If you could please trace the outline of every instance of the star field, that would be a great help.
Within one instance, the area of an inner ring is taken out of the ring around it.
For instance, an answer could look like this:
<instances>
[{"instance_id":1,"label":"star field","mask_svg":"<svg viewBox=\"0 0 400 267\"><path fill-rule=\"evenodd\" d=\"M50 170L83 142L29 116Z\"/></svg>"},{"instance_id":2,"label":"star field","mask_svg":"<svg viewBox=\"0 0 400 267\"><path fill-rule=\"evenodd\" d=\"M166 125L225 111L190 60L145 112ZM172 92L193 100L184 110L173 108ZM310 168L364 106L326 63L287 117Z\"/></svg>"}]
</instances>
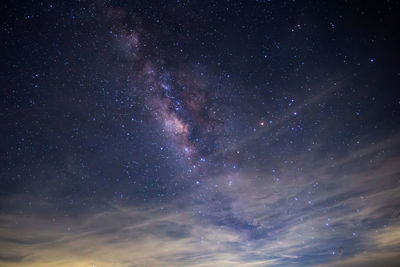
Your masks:
<instances>
[{"instance_id":1,"label":"star field","mask_svg":"<svg viewBox=\"0 0 400 267\"><path fill-rule=\"evenodd\" d=\"M400 12L399 1L123 1L7 1L2 4L1 108L0 229L0 266L307 266L397 266L400 262L400 58L397 28Z\"/></svg>"}]
</instances>

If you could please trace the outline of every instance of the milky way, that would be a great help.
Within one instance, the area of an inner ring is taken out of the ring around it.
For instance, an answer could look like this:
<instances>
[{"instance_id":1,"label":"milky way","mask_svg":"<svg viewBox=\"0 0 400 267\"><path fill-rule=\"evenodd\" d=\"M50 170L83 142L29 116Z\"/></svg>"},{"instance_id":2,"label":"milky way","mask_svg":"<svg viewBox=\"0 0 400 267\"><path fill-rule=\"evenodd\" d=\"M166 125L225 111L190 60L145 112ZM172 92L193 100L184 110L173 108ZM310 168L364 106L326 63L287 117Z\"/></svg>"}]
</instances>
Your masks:
<instances>
[{"instance_id":1,"label":"milky way","mask_svg":"<svg viewBox=\"0 0 400 267\"><path fill-rule=\"evenodd\" d=\"M188 160L199 160L204 162L204 157L218 150L219 141L223 138L224 127L222 118L223 100L219 100L218 88L204 77L204 72L199 72L189 65L189 69L169 71L160 55L160 48L153 46L156 37L141 29L137 22L133 21L131 27L120 23L128 16L123 10L107 7L105 12L111 26L114 30L110 31L111 37L116 42L116 47L121 56L128 60L133 72L128 74L133 82L131 90L142 95L146 110L155 121L160 129L171 142L177 153ZM140 34L137 32L145 32Z\"/></svg>"},{"instance_id":2,"label":"milky way","mask_svg":"<svg viewBox=\"0 0 400 267\"><path fill-rule=\"evenodd\" d=\"M400 261L400 127L400 56L396 34L400 9L400 1L369 3L309 1L87 1L3 3L5 15L1 22L3 51L2 70L0 216L0 266L398 266Z\"/></svg>"}]
</instances>

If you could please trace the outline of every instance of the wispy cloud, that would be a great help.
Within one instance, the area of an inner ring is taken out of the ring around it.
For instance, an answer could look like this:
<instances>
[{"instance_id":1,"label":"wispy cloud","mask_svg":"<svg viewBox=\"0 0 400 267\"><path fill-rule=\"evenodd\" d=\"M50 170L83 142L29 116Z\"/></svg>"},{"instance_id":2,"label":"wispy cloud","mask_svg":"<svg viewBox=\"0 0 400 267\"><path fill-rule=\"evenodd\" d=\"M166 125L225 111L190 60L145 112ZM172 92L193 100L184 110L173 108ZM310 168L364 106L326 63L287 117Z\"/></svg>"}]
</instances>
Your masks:
<instances>
[{"instance_id":1,"label":"wispy cloud","mask_svg":"<svg viewBox=\"0 0 400 267\"><path fill-rule=\"evenodd\" d=\"M400 186L395 186L399 174L398 155L389 148L398 145L393 136L375 144L361 147L351 153L358 156L344 156L333 161L328 157L321 157L318 152L296 155L296 164L286 166L274 161L270 163L278 168L272 174L267 167L256 171L248 169L241 172L205 179L187 194L183 194L175 200L156 205L110 204L102 211L65 217L61 220L53 218L44 212L53 203L42 201L40 210L17 212L0 215L0 261L3 266L234 266L286 266L313 265L342 266L367 265L386 259L389 266L397 260L400 247L400 225L399 220ZM9 204L17 199L8 197Z\"/></svg>"}]
</instances>

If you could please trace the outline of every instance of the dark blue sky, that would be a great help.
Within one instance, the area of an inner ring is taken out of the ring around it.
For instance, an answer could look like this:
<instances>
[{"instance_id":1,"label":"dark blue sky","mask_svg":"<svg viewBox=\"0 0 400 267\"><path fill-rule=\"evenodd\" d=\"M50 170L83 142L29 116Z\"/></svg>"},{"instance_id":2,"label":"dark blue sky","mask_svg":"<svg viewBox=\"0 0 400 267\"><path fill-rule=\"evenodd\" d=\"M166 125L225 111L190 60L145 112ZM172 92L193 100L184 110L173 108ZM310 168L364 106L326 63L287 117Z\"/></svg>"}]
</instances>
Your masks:
<instances>
[{"instance_id":1,"label":"dark blue sky","mask_svg":"<svg viewBox=\"0 0 400 267\"><path fill-rule=\"evenodd\" d=\"M66 1L7 1L2 4L1 33L2 39L1 89L0 266L389 266L398 266L400 246L400 169L398 165L400 154L400 56L397 29L400 13L400 1Z\"/></svg>"}]
</instances>

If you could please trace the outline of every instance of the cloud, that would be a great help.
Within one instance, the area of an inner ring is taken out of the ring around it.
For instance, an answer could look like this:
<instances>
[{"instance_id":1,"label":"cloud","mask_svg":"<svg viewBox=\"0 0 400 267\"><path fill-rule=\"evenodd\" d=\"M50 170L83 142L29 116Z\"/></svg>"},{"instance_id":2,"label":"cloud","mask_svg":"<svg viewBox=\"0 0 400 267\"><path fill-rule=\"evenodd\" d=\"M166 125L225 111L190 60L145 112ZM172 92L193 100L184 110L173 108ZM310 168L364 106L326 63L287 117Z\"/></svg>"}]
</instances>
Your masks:
<instances>
[{"instance_id":1,"label":"cloud","mask_svg":"<svg viewBox=\"0 0 400 267\"><path fill-rule=\"evenodd\" d=\"M379 148L365 147L353 152L360 157L337 159L333 166L327 158L309 161L317 155L297 155L297 166L301 165L303 169L293 166L276 168L275 174L263 169L259 171L249 170L204 179L189 192L161 205L145 204L110 205L101 211L53 220L43 212L36 211L1 215L0 247L9 254L2 254L0 260L4 266L119 266L288 266L307 265L336 266L373 265L379 262L387 262L389 267L397 261L400 242L397 205L400 201L400 188L391 186L399 173L396 154L381 155L381 150L394 143L383 141ZM43 203L42 207L49 208L52 203ZM279 166L277 162L270 163Z\"/></svg>"}]
</instances>

